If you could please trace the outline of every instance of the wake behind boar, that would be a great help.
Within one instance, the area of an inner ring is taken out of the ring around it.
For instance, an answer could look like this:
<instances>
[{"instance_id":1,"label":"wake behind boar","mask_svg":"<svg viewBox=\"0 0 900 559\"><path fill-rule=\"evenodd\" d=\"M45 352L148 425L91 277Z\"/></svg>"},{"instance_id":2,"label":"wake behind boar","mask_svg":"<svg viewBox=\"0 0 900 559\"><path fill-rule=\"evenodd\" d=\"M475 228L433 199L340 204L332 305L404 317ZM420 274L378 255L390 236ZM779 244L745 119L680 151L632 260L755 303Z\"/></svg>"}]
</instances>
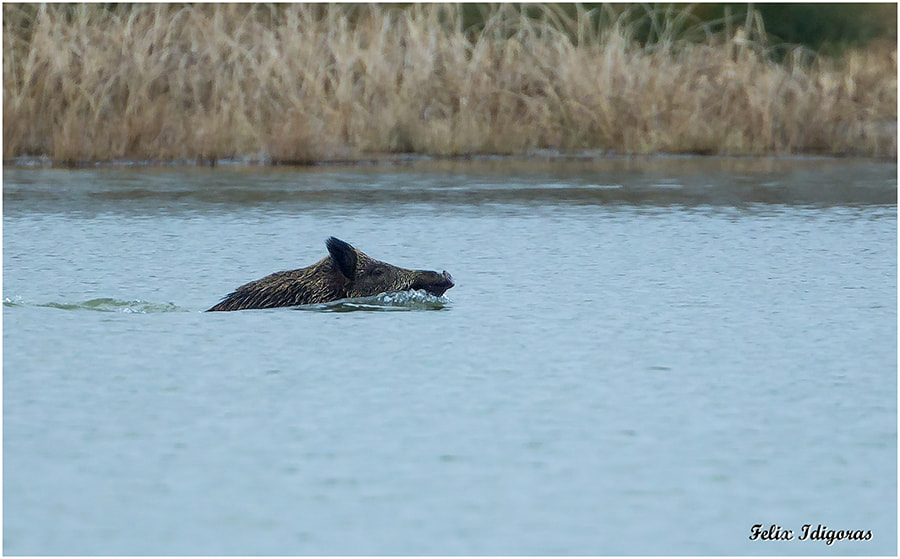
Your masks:
<instances>
[{"instance_id":1,"label":"wake behind boar","mask_svg":"<svg viewBox=\"0 0 900 559\"><path fill-rule=\"evenodd\" d=\"M404 269L373 259L345 242L331 236L325 243L330 255L309 267L296 270L278 272L239 287L208 311L227 311L281 307L330 302L341 299L371 296L386 292L413 290L424 290L433 295L440 296L455 285L447 271L440 272Z\"/></svg>"}]
</instances>

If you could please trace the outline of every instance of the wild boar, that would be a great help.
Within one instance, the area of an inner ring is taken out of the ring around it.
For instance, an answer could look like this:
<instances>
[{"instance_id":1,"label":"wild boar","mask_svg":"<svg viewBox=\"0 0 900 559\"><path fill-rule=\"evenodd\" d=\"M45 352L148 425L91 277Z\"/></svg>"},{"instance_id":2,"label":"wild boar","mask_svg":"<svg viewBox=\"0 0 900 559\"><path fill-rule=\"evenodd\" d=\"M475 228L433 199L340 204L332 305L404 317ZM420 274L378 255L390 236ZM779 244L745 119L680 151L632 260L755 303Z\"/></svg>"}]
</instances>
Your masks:
<instances>
[{"instance_id":1,"label":"wild boar","mask_svg":"<svg viewBox=\"0 0 900 559\"><path fill-rule=\"evenodd\" d=\"M412 290L422 290L439 297L455 285L449 273L400 268L374 259L345 242L332 236L325 241L329 255L311 266L295 270L277 272L239 287L208 311L227 311L281 307L330 302L346 298L366 297L385 292Z\"/></svg>"}]
</instances>

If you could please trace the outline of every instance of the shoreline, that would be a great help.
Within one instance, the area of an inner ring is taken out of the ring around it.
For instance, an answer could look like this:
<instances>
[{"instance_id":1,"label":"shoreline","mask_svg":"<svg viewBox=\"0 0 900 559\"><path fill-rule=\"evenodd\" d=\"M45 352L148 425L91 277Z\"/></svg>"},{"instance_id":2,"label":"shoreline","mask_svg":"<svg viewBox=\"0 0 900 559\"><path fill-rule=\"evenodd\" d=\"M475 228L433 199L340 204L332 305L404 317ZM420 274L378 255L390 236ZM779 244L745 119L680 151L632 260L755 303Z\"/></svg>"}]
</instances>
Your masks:
<instances>
[{"instance_id":1,"label":"shoreline","mask_svg":"<svg viewBox=\"0 0 900 559\"><path fill-rule=\"evenodd\" d=\"M315 159L300 161L274 161L266 156L225 157L214 159L178 159L140 160L120 159L101 161L58 162L47 156L22 156L2 159L3 169L70 169L115 168L172 168L176 167L211 168L313 168L398 166L435 162L499 162L522 163L532 162L553 163L579 163L629 161L705 160L756 161L821 161L866 160L881 163L898 163L897 152L893 156L874 155L815 153L765 154L748 155L744 154L668 153L630 154L599 150L582 150L578 152L567 152L545 149L523 154L487 154L444 155L408 153L367 153L354 156Z\"/></svg>"}]
</instances>

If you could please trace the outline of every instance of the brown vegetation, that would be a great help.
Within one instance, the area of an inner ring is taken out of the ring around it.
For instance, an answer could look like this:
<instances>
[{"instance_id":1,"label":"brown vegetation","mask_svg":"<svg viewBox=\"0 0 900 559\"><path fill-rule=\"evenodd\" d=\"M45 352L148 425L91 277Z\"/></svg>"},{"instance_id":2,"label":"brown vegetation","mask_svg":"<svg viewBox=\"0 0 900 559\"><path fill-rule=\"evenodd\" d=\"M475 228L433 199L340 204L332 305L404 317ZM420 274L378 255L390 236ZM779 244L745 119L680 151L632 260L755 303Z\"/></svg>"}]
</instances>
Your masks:
<instances>
[{"instance_id":1,"label":"brown vegetation","mask_svg":"<svg viewBox=\"0 0 900 559\"><path fill-rule=\"evenodd\" d=\"M573 18L549 7L540 18L530 18L508 4L492 7L480 32L465 31L458 7L439 5L387 6L311 5L136 5L112 10L98 5L3 5L3 158L44 154L58 163L120 159L147 160L214 159L233 156L292 162L356 157L363 153L526 154L534 150L606 150L622 153L786 154L815 153L893 157L896 153L897 83L896 46L889 44L846 53L840 60L820 58L799 47L778 64L768 57L761 22L755 17L722 34L687 38L678 14L668 17L654 44L639 46L626 24L595 25L597 20L581 10Z\"/></svg>"}]
</instances>

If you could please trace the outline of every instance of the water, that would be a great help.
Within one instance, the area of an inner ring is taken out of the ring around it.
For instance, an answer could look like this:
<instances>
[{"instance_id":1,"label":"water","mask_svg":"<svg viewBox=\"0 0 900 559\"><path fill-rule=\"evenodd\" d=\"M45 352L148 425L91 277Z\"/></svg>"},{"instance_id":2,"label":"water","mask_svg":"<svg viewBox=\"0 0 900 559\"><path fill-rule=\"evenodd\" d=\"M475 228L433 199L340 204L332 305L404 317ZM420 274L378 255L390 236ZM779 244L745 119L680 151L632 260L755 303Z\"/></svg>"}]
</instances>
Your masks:
<instances>
[{"instance_id":1,"label":"water","mask_svg":"<svg viewBox=\"0 0 900 559\"><path fill-rule=\"evenodd\" d=\"M484 161L325 169L141 168L76 170L4 169L3 238L3 543L7 555L598 554L894 555L897 550L897 166L865 161L670 158L577 163ZM374 257L401 266L450 271L457 285L438 303L408 295L311 308L202 313L235 287L272 272L310 265L326 254L324 240L334 234ZM872 533L869 541L799 541L804 524ZM790 541L750 541L755 524L794 531Z\"/></svg>"}]
</instances>

